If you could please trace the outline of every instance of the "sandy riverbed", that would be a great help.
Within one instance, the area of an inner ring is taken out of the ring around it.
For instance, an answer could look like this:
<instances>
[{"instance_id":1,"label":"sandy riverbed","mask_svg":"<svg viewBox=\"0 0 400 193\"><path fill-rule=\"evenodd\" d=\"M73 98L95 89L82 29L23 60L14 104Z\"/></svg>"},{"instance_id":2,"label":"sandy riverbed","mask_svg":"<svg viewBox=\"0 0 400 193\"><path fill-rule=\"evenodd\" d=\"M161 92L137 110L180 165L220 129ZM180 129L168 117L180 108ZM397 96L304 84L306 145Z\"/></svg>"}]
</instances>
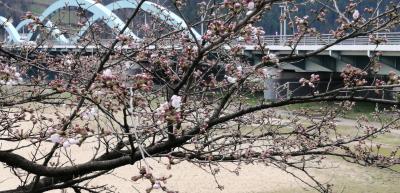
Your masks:
<instances>
[{"instance_id":1,"label":"sandy riverbed","mask_svg":"<svg viewBox=\"0 0 400 193\"><path fill-rule=\"evenodd\" d=\"M169 189L178 191L184 193L272 193L315 192L299 180L276 167L259 164L240 165L241 169L239 175L223 169L216 177L220 185L224 186L224 190L219 190L213 176L202 169L188 162L184 162L173 166L171 170L167 170L165 163L160 163L156 160L147 160L153 168L153 172L157 177L173 175L166 185ZM334 183L336 192L360 193L376 193L380 192L391 193L397 193L400 189L400 185L398 181L400 174L375 168L365 168L345 162L336 158L328 158L322 165L329 168L324 170L312 170L312 174L320 179L324 182ZM90 182L90 185L102 185L107 184L111 190L122 193L143 192L150 186L150 182L143 180L139 180L135 182L129 179L133 176L138 175L138 164L117 168L112 174L102 176ZM75 146L67 150L61 148L60 154L70 154L71 158L77 163L81 163L91 159L93 153L94 143L88 143L80 147ZM9 168L0 167L0 190L4 190L15 188L19 185L18 179L11 173ZM32 149L27 148L16 152L31 159ZM13 145L7 142L0 142L0 149L4 150L8 148L13 148ZM52 144L47 142L41 149L44 155L48 151ZM222 164L222 166L231 170L235 169L236 165L229 163ZM347 123L354 126L354 121ZM59 190L51 192L61 192Z\"/></svg>"},{"instance_id":2,"label":"sandy riverbed","mask_svg":"<svg viewBox=\"0 0 400 193\"><path fill-rule=\"evenodd\" d=\"M164 163L160 163L156 160L148 160L156 177L173 175L167 182L166 186L170 189L185 193L269 193L275 192L279 193L304 192L315 192L297 179L275 167L258 164L242 165L239 175L233 173L223 169L217 176L217 180L224 188L222 191L217 188L217 184L213 176L196 166L192 164L185 162L173 166L171 170L168 170ZM395 173L374 168L364 168L335 159L331 158L326 160L323 165L331 168L324 170L311 172L316 176L326 182L332 182L336 184L334 189L352 193L378 192L395 193L400 189L400 184L396 181L400 178L400 174ZM123 193L144 192L150 185L149 181L141 180L134 182L129 179L133 176L138 175L138 164L118 168L113 174L101 176L89 183L92 185L102 185L106 184L114 191ZM18 180L11 174L9 169L5 168L0 168L0 190L4 190L18 186ZM91 147L72 147L72 158L79 162L90 158ZM231 163L227 163L222 165L231 171L237 167ZM51 192L61 192L59 190ZM162 191L152 191L156 193Z\"/></svg>"}]
</instances>

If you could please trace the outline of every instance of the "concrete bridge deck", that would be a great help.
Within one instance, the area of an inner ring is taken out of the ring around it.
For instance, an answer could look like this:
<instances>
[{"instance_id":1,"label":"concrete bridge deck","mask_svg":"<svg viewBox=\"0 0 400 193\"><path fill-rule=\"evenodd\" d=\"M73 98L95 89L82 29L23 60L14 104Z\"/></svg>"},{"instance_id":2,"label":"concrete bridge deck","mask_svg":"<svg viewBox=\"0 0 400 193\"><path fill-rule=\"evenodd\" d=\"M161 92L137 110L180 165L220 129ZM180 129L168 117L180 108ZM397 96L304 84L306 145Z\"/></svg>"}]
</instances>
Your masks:
<instances>
[{"instance_id":1,"label":"concrete bridge deck","mask_svg":"<svg viewBox=\"0 0 400 193\"><path fill-rule=\"evenodd\" d=\"M384 75L389 73L389 71L394 71L400 74L400 32L395 32L391 33L384 33L376 34L377 37L387 40L381 44L376 45L371 42L369 37L364 36L345 40L337 44L330 47L316 55L301 61L283 65L283 69L298 72L341 72L346 64L351 64L360 68L365 68L369 64L370 58L377 52L381 52L379 59L382 67L378 73ZM315 51L337 40L330 35L322 35L318 37L303 37L296 45L295 49L287 44L294 36L263 36L263 40L270 52L283 56L291 54L302 54ZM98 45L78 46L74 43L68 43L57 41L49 41L37 48L43 51L54 52L71 52L80 51L83 49L87 52L96 52L102 47ZM236 43L241 44L244 49L244 54L252 63L256 63L260 61L262 56L261 52L257 49L258 45L254 42L246 42L238 40ZM122 46L118 49L130 50L139 48L140 42L131 46ZM10 44L2 45L14 49L19 49L26 43ZM103 46L107 47L113 40L107 39L100 41ZM179 49L179 47L171 45L171 48ZM148 49L154 49L154 46L149 46ZM35 44L35 42L29 42Z\"/></svg>"},{"instance_id":2,"label":"concrete bridge deck","mask_svg":"<svg viewBox=\"0 0 400 193\"><path fill-rule=\"evenodd\" d=\"M378 57L381 67L378 74L385 75L392 71L396 72L400 75L400 32L393 32L389 33L383 33L375 34L375 37L386 40L378 45L373 43L368 36L363 36L345 40L330 47L314 56L298 62L283 65L284 70L291 70L297 72L341 72L345 65L348 64L361 68L368 68L368 64L370 63L370 59L376 52L380 52L381 56ZM289 43L294 36L264 36L263 41L271 52L278 55L301 54L309 53L322 48L327 45L335 42L337 40L331 35L325 34L317 37L311 36L304 37L294 46L288 46L288 41ZM256 63L261 60L261 54L256 44L247 44L243 42L239 42L244 46L245 54Z\"/></svg>"}]
</instances>

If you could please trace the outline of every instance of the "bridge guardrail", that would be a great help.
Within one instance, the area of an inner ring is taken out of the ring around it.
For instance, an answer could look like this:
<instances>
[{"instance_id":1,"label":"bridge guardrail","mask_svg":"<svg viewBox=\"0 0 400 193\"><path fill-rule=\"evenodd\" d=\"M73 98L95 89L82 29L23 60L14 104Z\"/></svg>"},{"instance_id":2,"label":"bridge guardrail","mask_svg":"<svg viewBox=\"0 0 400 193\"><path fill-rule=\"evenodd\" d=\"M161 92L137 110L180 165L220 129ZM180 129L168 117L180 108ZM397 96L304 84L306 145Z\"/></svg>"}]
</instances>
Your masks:
<instances>
[{"instance_id":1,"label":"bridge guardrail","mask_svg":"<svg viewBox=\"0 0 400 193\"><path fill-rule=\"evenodd\" d=\"M335 42L337 39L333 35L329 34L322 34L317 36L304 36L299 40L297 45L301 46L310 45L326 45ZM283 46L287 45L291 40L293 43L297 43L293 35L279 36L281 35L265 35L262 39L264 43L265 43L269 46ZM400 45L400 32L390 32L388 33L378 33L374 34L376 37L381 38L387 40L380 45ZM369 36L360 36L354 38L348 39L340 42L338 45L377 45L370 41ZM47 40L45 44L49 46L76 46L76 43L68 43L60 41L54 40ZM241 40L237 40L237 43L244 45L256 45L256 40L249 41L251 42ZM103 45L107 45L107 43L111 43L114 39L104 39L99 42Z\"/></svg>"},{"instance_id":2,"label":"bridge guardrail","mask_svg":"<svg viewBox=\"0 0 400 193\"><path fill-rule=\"evenodd\" d=\"M318 36L304 36L298 41L298 45L326 45L335 42L337 39L333 35L329 34L323 34ZM280 46L286 45L292 41L295 43L296 41L293 35L280 36L274 35L267 35L263 37L263 40L267 45ZM388 33L378 33L374 34L377 38L381 38L387 41L381 43L381 45L400 45L400 32L392 32ZM372 41L371 43L369 36L361 36L349 39L348 39L341 42L337 45L375 45Z\"/></svg>"}]
</instances>

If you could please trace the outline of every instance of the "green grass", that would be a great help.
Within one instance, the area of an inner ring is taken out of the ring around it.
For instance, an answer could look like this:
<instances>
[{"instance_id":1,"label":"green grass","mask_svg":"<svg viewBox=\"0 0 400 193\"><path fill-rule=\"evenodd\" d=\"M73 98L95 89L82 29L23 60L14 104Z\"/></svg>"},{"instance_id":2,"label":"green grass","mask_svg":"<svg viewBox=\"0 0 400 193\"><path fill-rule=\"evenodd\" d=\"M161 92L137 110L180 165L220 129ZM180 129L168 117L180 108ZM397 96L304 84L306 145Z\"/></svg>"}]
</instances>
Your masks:
<instances>
[{"instance_id":1,"label":"green grass","mask_svg":"<svg viewBox=\"0 0 400 193\"><path fill-rule=\"evenodd\" d=\"M339 106L339 103L331 102L311 102L313 103L294 104L285 106L284 108L291 111L306 110L307 110L311 113L320 114L318 113L322 110L320 109L326 109L333 110L335 109L341 112L340 115L342 118L353 119L357 119L363 116L364 116L370 120L373 120L376 107L376 103L360 102L356 103L354 107L350 110L346 110L342 107Z\"/></svg>"},{"instance_id":2,"label":"green grass","mask_svg":"<svg viewBox=\"0 0 400 193\"><path fill-rule=\"evenodd\" d=\"M387 133L379 134L370 139L373 141L373 142L383 144L394 147L398 147L396 146L400 145L400 138L399 134L388 132L390 133ZM337 125L337 130L340 134L345 135L349 135L353 137L357 135L357 132L360 132L359 136L360 135L362 131L360 129L360 131L354 126L347 126L339 125L338 127Z\"/></svg>"},{"instance_id":3,"label":"green grass","mask_svg":"<svg viewBox=\"0 0 400 193\"><path fill-rule=\"evenodd\" d=\"M312 170L311 174L322 182L325 183L333 184L333 192L350 193L398 193L400 188L400 184L398 183L399 173L391 171L387 169L382 169L375 167L366 167L350 163L347 162L339 158L332 157L328 157L327 161L333 164L333 168L318 170ZM290 193L294 192L299 193L317 193L317 191L304 185L298 180L298 184L294 184L292 188L283 188L276 191L257 192L260 193Z\"/></svg>"},{"instance_id":4,"label":"green grass","mask_svg":"<svg viewBox=\"0 0 400 193\"><path fill-rule=\"evenodd\" d=\"M337 109L344 113L339 114L342 118L353 119L357 119L363 116L371 120L375 118L374 114L377 106L375 103L365 102L360 102L356 103L352 109L348 111L340 107L338 102L310 102L312 103L293 104L281 107L283 109L291 111L307 110L311 113L320 114L318 113L321 109L326 108L331 110L333 109ZM258 105L262 102L269 102L264 100L263 101L263 96L259 94L251 95L246 96L245 100L244 100L246 104L253 106ZM383 109L381 106L379 109Z\"/></svg>"},{"instance_id":5,"label":"green grass","mask_svg":"<svg viewBox=\"0 0 400 193\"><path fill-rule=\"evenodd\" d=\"M373 113L375 113L376 109L376 105L375 103L359 102L358 101L352 110L348 111L345 113L343 115L344 118L355 119L359 118L361 116L365 116L369 118L373 118Z\"/></svg>"}]
</instances>

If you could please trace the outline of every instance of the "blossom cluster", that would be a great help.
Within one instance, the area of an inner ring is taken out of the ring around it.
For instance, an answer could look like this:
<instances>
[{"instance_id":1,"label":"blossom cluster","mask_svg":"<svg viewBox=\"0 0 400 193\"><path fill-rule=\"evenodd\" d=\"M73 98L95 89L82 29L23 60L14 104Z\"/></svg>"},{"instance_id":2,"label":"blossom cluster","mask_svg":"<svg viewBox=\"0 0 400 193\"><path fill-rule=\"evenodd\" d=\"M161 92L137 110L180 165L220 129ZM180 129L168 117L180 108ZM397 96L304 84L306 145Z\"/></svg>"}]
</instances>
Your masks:
<instances>
[{"instance_id":1,"label":"blossom cluster","mask_svg":"<svg viewBox=\"0 0 400 193\"><path fill-rule=\"evenodd\" d=\"M85 120L90 120L94 118L94 117L98 115L98 109L95 107L91 107L93 108L88 109L82 113L81 112L81 117Z\"/></svg>"},{"instance_id":2,"label":"blossom cluster","mask_svg":"<svg viewBox=\"0 0 400 193\"><path fill-rule=\"evenodd\" d=\"M344 82L345 86L349 87L350 86L362 86L366 84L367 82L364 77L367 76L368 73L367 72L360 69L352 66L351 64L347 64L340 75Z\"/></svg>"},{"instance_id":3,"label":"blossom cluster","mask_svg":"<svg viewBox=\"0 0 400 193\"><path fill-rule=\"evenodd\" d=\"M228 83L235 84L237 82L237 78L226 75L225 76L225 77L228 82Z\"/></svg>"},{"instance_id":4,"label":"blossom cluster","mask_svg":"<svg viewBox=\"0 0 400 193\"><path fill-rule=\"evenodd\" d=\"M321 22L325 22L326 20L326 18L325 18L327 14L326 13L324 10L320 10L317 16L316 15L316 20L320 21Z\"/></svg>"},{"instance_id":5,"label":"blossom cluster","mask_svg":"<svg viewBox=\"0 0 400 193\"><path fill-rule=\"evenodd\" d=\"M369 37L369 43L371 43L375 45L377 45L387 43L387 37L385 36L379 36L379 37L375 34L370 34Z\"/></svg>"},{"instance_id":6,"label":"blossom cluster","mask_svg":"<svg viewBox=\"0 0 400 193\"><path fill-rule=\"evenodd\" d=\"M65 83L64 81L59 79L54 79L56 80L53 80L49 82L49 86L53 89L61 93L61 92L65 92L66 91L65 87Z\"/></svg>"},{"instance_id":7,"label":"blossom cluster","mask_svg":"<svg viewBox=\"0 0 400 193\"><path fill-rule=\"evenodd\" d=\"M140 169L139 167L139 175L131 177L132 182L133 181L137 181L140 179L144 179L149 180L150 184L151 182L151 187L150 187L145 191L148 193L152 192L154 190L160 189L165 192L168 193L179 193L176 191L168 190L166 186L165 188L165 184L166 184L168 179L172 177L172 175L160 177L155 177L153 173L152 173L150 169L146 169L145 167L141 167Z\"/></svg>"},{"instance_id":8,"label":"blossom cluster","mask_svg":"<svg viewBox=\"0 0 400 193\"><path fill-rule=\"evenodd\" d=\"M242 29L240 34L244 41L248 43L252 40L257 38L258 37L262 36L266 33L265 32L262 27L255 27L251 24L248 24Z\"/></svg>"},{"instance_id":9,"label":"blossom cluster","mask_svg":"<svg viewBox=\"0 0 400 193\"><path fill-rule=\"evenodd\" d=\"M13 67L5 65L0 65L0 85L7 85L9 86L16 85L22 82L23 80L22 75L18 72L16 67Z\"/></svg>"},{"instance_id":10,"label":"blossom cluster","mask_svg":"<svg viewBox=\"0 0 400 193\"><path fill-rule=\"evenodd\" d=\"M256 74L260 76L261 78L265 78L270 79L272 78L274 73L273 72L271 69L273 68L259 68L261 69L257 69Z\"/></svg>"},{"instance_id":11,"label":"blossom cluster","mask_svg":"<svg viewBox=\"0 0 400 193\"><path fill-rule=\"evenodd\" d=\"M153 77L148 73L141 73L133 76L133 79L132 88L136 90L151 91L153 87Z\"/></svg>"},{"instance_id":12,"label":"blossom cluster","mask_svg":"<svg viewBox=\"0 0 400 193\"><path fill-rule=\"evenodd\" d=\"M129 42L133 40L131 36L123 34L120 34L116 36L116 40L120 41L121 42Z\"/></svg>"},{"instance_id":13,"label":"blossom cluster","mask_svg":"<svg viewBox=\"0 0 400 193\"><path fill-rule=\"evenodd\" d=\"M158 119L158 124L160 124L166 121L166 120L175 122L179 122L181 118L181 112L180 114L182 102L182 97L177 95L173 95L170 102L166 102L161 104L155 111L155 115L159 120Z\"/></svg>"},{"instance_id":14,"label":"blossom cluster","mask_svg":"<svg viewBox=\"0 0 400 193\"><path fill-rule=\"evenodd\" d=\"M352 30L355 26L362 26L365 21L365 20L361 15L361 13L356 9L357 4L353 2L351 2L346 8L347 12L352 15L351 16L353 20L351 21L343 17L339 17L336 21L338 24L339 22L339 27L335 30L330 30L330 32L334 37L338 39L344 37L347 33L348 30Z\"/></svg>"},{"instance_id":15,"label":"blossom cluster","mask_svg":"<svg viewBox=\"0 0 400 193\"><path fill-rule=\"evenodd\" d=\"M204 35L203 35L202 39L208 41L212 41L219 37L220 36L222 36L230 34L232 32L235 25L231 23L232 24L227 24L222 20L213 20L209 25L208 29Z\"/></svg>"},{"instance_id":16,"label":"blossom cluster","mask_svg":"<svg viewBox=\"0 0 400 193\"><path fill-rule=\"evenodd\" d=\"M265 64L278 64L279 62L279 58L277 57L278 56L272 53L269 54L262 57L262 62Z\"/></svg>"},{"instance_id":17,"label":"blossom cluster","mask_svg":"<svg viewBox=\"0 0 400 193\"><path fill-rule=\"evenodd\" d=\"M390 71L388 74L388 77L389 79L387 83L390 85L395 84L400 84L400 79L399 75L397 75L394 71Z\"/></svg>"},{"instance_id":18,"label":"blossom cluster","mask_svg":"<svg viewBox=\"0 0 400 193\"><path fill-rule=\"evenodd\" d=\"M227 8L232 11L236 13L239 12L244 9L251 10L253 10L256 6L256 2L253 0L224 0L223 5L226 9Z\"/></svg>"},{"instance_id":19,"label":"blossom cluster","mask_svg":"<svg viewBox=\"0 0 400 193\"><path fill-rule=\"evenodd\" d=\"M28 30L35 30L35 24L39 26L44 26L41 20L38 16L32 15L34 14L30 11L28 11L20 18L23 20L27 20L28 18L31 22L27 26Z\"/></svg>"},{"instance_id":20,"label":"blossom cluster","mask_svg":"<svg viewBox=\"0 0 400 193\"><path fill-rule=\"evenodd\" d=\"M64 148L67 148L71 146L71 145L75 145L79 144L79 140L75 138L68 138L64 137L57 133L53 133L55 134L52 134L49 138L50 141L54 143L62 144Z\"/></svg>"},{"instance_id":21,"label":"blossom cluster","mask_svg":"<svg viewBox=\"0 0 400 193\"><path fill-rule=\"evenodd\" d=\"M105 79L106 80L110 80L114 78L115 76L112 71L111 69L107 69L105 70L104 70L101 76L101 78Z\"/></svg>"},{"instance_id":22,"label":"blossom cluster","mask_svg":"<svg viewBox=\"0 0 400 193\"><path fill-rule=\"evenodd\" d=\"M315 88L316 82L317 84L320 80L320 76L315 74L311 74L310 79L301 78L299 81L299 82L302 86L306 86L307 85L313 88Z\"/></svg>"},{"instance_id":23,"label":"blossom cluster","mask_svg":"<svg viewBox=\"0 0 400 193\"><path fill-rule=\"evenodd\" d=\"M300 31L305 31L308 27L309 23L308 18L309 20L309 16L308 15L301 17L295 16L295 23L297 27L297 30Z\"/></svg>"}]
</instances>

